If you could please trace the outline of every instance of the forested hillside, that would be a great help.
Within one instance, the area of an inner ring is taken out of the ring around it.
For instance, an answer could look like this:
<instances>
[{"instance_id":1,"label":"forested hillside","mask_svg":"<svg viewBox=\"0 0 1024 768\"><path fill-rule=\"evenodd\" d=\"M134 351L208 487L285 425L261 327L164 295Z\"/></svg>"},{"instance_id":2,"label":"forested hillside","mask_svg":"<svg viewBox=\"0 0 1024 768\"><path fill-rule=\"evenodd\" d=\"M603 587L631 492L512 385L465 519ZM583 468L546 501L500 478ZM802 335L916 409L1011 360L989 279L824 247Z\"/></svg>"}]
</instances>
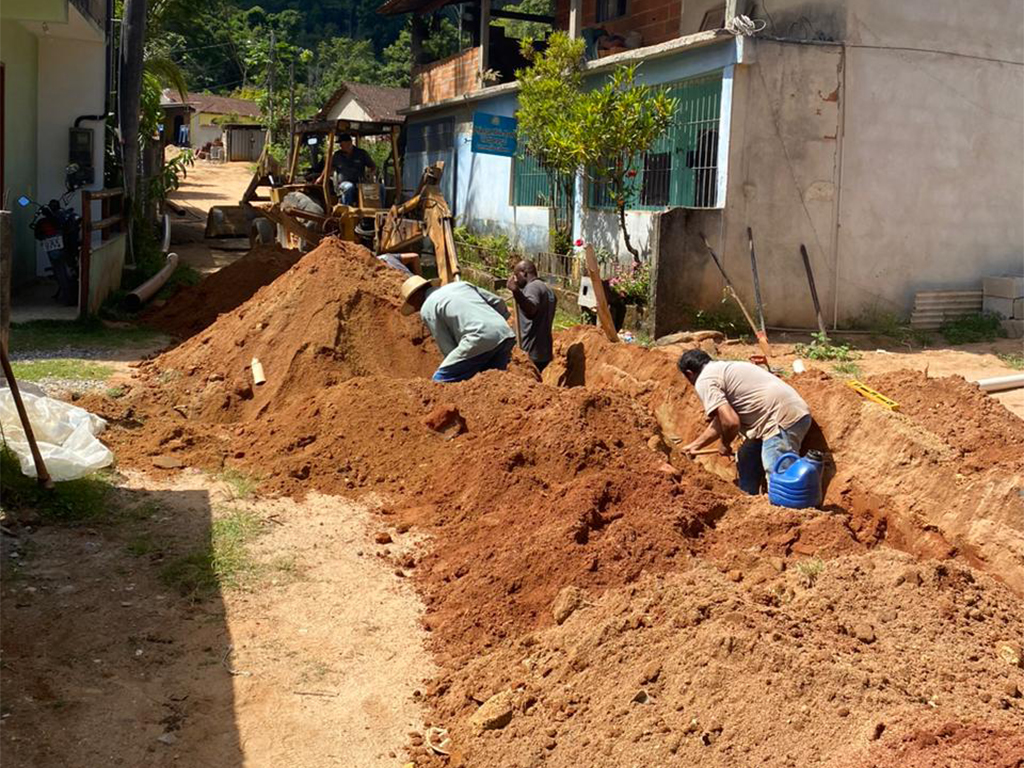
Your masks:
<instances>
[{"instance_id":1,"label":"forested hillside","mask_svg":"<svg viewBox=\"0 0 1024 768\"><path fill-rule=\"evenodd\" d=\"M273 83L275 114L285 113L294 68L296 111L300 117L315 112L343 81L408 87L411 64L409 20L407 16L391 17L375 13L382 0L151 0L147 57L176 63L190 91L208 91L254 99L269 108L269 89ZM427 17L430 32L424 48L428 58L438 58L460 50L457 6L450 6ZM537 13L550 11L551 0L526 0L512 7ZM461 46L469 45L468 32L462 35ZM503 22L523 26L523 22Z\"/></svg>"}]
</instances>

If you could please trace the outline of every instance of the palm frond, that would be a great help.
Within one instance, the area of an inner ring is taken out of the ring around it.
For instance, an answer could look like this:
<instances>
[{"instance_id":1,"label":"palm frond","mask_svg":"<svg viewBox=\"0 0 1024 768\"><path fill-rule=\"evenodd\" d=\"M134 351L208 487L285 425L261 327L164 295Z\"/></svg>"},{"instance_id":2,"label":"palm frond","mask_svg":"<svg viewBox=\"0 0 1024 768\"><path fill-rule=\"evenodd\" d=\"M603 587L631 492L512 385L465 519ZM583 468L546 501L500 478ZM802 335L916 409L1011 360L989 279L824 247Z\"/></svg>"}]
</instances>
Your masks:
<instances>
[{"instance_id":1,"label":"palm frond","mask_svg":"<svg viewBox=\"0 0 1024 768\"><path fill-rule=\"evenodd\" d=\"M175 62L169 58L164 56L147 55L144 61L144 71L154 76L160 83L162 87L170 88L178 92L183 102L187 101L187 94L188 88L183 72Z\"/></svg>"}]
</instances>

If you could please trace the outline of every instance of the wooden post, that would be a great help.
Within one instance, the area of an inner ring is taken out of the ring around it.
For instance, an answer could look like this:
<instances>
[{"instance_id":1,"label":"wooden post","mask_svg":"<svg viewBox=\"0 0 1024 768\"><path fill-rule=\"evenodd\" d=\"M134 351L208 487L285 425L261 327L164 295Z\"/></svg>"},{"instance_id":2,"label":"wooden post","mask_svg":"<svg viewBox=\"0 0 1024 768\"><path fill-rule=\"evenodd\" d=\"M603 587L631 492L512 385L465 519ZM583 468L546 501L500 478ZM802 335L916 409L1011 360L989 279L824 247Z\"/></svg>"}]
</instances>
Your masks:
<instances>
[{"instance_id":1,"label":"wooden post","mask_svg":"<svg viewBox=\"0 0 1024 768\"><path fill-rule=\"evenodd\" d=\"M582 11L582 0L570 0L569 17L569 25L568 32L570 38L575 39L579 38L581 33Z\"/></svg>"},{"instance_id":2,"label":"wooden post","mask_svg":"<svg viewBox=\"0 0 1024 768\"><path fill-rule=\"evenodd\" d=\"M2 210L0 214L0 348L7 350L9 342L10 310L10 302L13 261L13 250L11 216L10 211Z\"/></svg>"},{"instance_id":3,"label":"wooden post","mask_svg":"<svg viewBox=\"0 0 1024 768\"><path fill-rule=\"evenodd\" d=\"M597 309L599 324L610 342L615 342L619 341L605 293L599 265L592 245L588 244L585 249L586 263L588 274L592 282Z\"/></svg>"},{"instance_id":4,"label":"wooden post","mask_svg":"<svg viewBox=\"0 0 1024 768\"><path fill-rule=\"evenodd\" d=\"M399 151L398 134L400 129L396 126L392 126L391 133L392 155L394 160L395 182L395 196L393 202L396 206L402 200L403 192L402 166Z\"/></svg>"},{"instance_id":5,"label":"wooden post","mask_svg":"<svg viewBox=\"0 0 1024 768\"><path fill-rule=\"evenodd\" d=\"M327 148L324 160L324 167L322 181L324 198L327 210L331 210L337 200L332 200L332 196L330 192L330 181L334 149L335 131L333 128L329 135Z\"/></svg>"},{"instance_id":6,"label":"wooden post","mask_svg":"<svg viewBox=\"0 0 1024 768\"><path fill-rule=\"evenodd\" d=\"M49 475L35 439L32 429L9 359L5 343L0 349L0 365L6 378L33 458L37 473L38 484L47 489L51 489L55 486Z\"/></svg>"},{"instance_id":7,"label":"wooden post","mask_svg":"<svg viewBox=\"0 0 1024 768\"><path fill-rule=\"evenodd\" d=\"M479 87L483 87L484 83L483 75L489 67L489 40L490 36L489 32L491 17L491 0L480 0L480 78Z\"/></svg>"},{"instance_id":8,"label":"wooden post","mask_svg":"<svg viewBox=\"0 0 1024 768\"><path fill-rule=\"evenodd\" d=\"M82 213L82 238L79 269L79 318L84 319L88 316L89 308L90 273L91 259L92 211L91 210L92 196L89 190L82 190Z\"/></svg>"}]
</instances>

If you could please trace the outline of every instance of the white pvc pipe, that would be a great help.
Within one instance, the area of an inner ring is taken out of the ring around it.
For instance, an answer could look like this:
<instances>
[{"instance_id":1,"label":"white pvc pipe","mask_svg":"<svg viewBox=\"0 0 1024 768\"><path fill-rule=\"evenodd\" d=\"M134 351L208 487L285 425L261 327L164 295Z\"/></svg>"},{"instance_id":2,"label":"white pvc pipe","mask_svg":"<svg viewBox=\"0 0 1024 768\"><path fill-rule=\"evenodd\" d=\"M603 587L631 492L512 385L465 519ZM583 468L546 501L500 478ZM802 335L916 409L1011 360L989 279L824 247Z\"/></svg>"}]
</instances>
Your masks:
<instances>
[{"instance_id":1,"label":"white pvc pipe","mask_svg":"<svg viewBox=\"0 0 1024 768\"><path fill-rule=\"evenodd\" d=\"M1012 375L983 379L976 382L981 390L987 392L997 392L1010 390L1024 387L1024 374Z\"/></svg>"},{"instance_id":2,"label":"white pvc pipe","mask_svg":"<svg viewBox=\"0 0 1024 768\"><path fill-rule=\"evenodd\" d=\"M166 214L164 214L164 235L162 243L162 252L166 254L169 250L171 238L171 222L170 217Z\"/></svg>"},{"instance_id":3,"label":"white pvc pipe","mask_svg":"<svg viewBox=\"0 0 1024 768\"><path fill-rule=\"evenodd\" d=\"M177 267L179 260L178 253L169 253L164 267L150 279L125 296L124 305L127 311L138 312L147 301L160 290L174 272Z\"/></svg>"}]
</instances>

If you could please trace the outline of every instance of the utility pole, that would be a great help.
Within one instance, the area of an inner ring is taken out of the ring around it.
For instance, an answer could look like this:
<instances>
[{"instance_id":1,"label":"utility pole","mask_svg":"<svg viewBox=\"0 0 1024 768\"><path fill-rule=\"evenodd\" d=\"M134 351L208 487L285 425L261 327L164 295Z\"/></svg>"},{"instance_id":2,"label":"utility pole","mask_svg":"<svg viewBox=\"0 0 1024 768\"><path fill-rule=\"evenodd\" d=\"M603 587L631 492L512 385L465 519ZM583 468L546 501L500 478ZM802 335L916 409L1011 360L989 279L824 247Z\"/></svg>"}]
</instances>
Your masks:
<instances>
[{"instance_id":1,"label":"utility pole","mask_svg":"<svg viewBox=\"0 0 1024 768\"><path fill-rule=\"evenodd\" d=\"M269 115L268 142L273 144L274 116L274 75L276 52L276 40L275 31L271 28L270 35L270 59L268 73L268 95Z\"/></svg>"},{"instance_id":2,"label":"utility pole","mask_svg":"<svg viewBox=\"0 0 1024 768\"><path fill-rule=\"evenodd\" d=\"M293 59L290 64L289 79L290 83L289 85L290 89L289 102L290 109L289 122L290 126L289 137L289 169L291 166L291 156L295 148L295 64Z\"/></svg>"},{"instance_id":3,"label":"utility pole","mask_svg":"<svg viewBox=\"0 0 1024 768\"><path fill-rule=\"evenodd\" d=\"M138 136L143 68L143 53L146 29L147 0L125 0L121 30L118 99L118 113L123 153L122 157L125 188L129 202L128 212L135 197L139 155Z\"/></svg>"}]
</instances>

